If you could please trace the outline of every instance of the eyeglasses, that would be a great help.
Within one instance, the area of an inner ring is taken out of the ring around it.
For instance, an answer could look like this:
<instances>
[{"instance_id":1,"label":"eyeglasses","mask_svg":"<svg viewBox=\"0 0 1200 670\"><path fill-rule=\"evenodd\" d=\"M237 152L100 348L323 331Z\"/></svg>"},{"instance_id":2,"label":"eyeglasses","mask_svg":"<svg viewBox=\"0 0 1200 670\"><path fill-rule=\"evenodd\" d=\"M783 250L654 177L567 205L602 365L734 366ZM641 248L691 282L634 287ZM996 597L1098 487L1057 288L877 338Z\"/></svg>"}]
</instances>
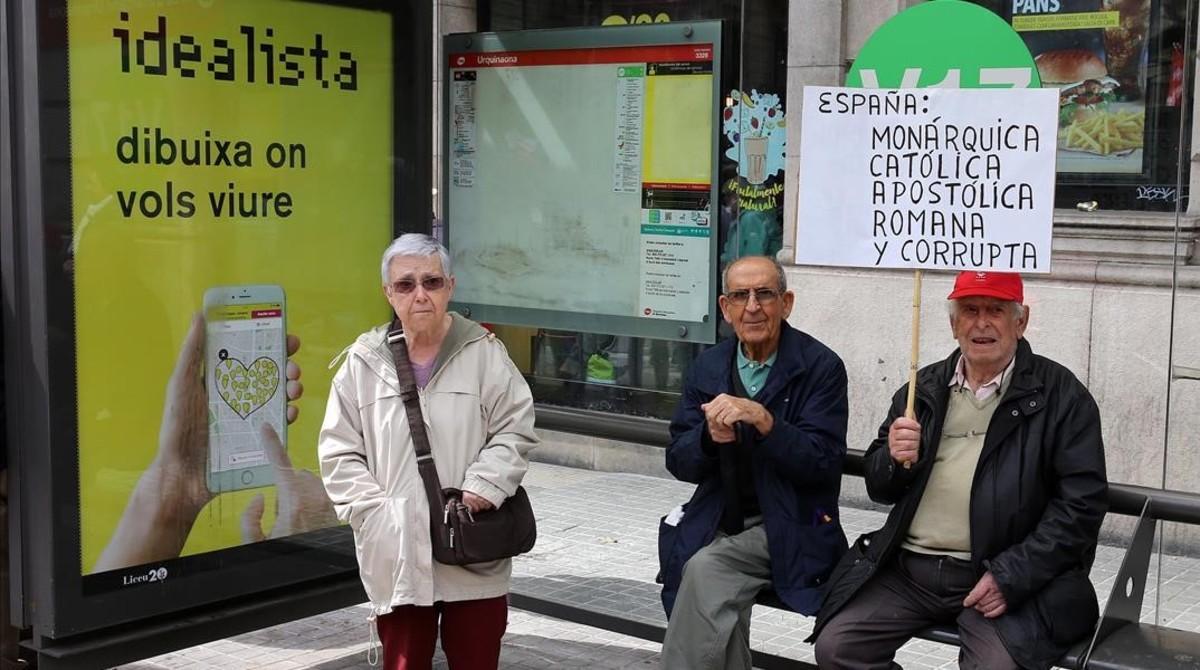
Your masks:
<instances>
[{"instance_id":1,"label":"eyeglasses","mask_svg":"<svg viewBox=\"0 0 1200 670\"><path fill-rule=\"evenodd\" d=\"M780 297L780 290L773 288L761 287L753 289L739 289L728 291L724 294L728 301L733 304L739 306L746 305L752 295L760 306L767 306L772 304Z\"/></svg>"},{"instance_id":2,"label":"eyeglasses","mask_svg":"<svg viewBox=\"0 0 1200 670\"><path fill-rule=\"evenodd\" d=\"M422 278L419 282L410 278L406 278L398 280L390 284L390 292L398 294L408 294L413 292L419 283L422 288L427 292L433 292L438 291L445 287L447 279L443 276L428 276Z\"/></svg>"}]
</instances>

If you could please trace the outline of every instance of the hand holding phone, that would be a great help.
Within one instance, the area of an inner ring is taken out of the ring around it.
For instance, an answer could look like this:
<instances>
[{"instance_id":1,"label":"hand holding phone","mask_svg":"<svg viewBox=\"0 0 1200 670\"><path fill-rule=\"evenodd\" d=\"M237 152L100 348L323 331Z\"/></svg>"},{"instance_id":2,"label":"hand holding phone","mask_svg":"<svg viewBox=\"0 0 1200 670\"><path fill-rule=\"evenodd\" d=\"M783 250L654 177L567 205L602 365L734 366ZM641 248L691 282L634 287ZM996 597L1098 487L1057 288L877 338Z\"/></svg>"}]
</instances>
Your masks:
<instances>
[{"instance_id":1,"label":"hand holding phone","mask_svg":"<svg viewBox=\"0 0 1200 670\"><path fill-rule=\"evenodd\" d=\"M157 454L139 478L119 522L101 556L92 567L92 572L101 572L175 558L180 554L196 517L216 493L208 487L209 447L208 397L205 386L206 321L201 314L196 314L191 321L167 384ZM298 400L303 392L299 367L289 360L285 368L287 401ZM290 357L298 351L301 341L293 335L286 338L286 355ZM285 411L287 423L291 423L298 417L298 408L287 404Z\"/></svg>"}]
</instances>

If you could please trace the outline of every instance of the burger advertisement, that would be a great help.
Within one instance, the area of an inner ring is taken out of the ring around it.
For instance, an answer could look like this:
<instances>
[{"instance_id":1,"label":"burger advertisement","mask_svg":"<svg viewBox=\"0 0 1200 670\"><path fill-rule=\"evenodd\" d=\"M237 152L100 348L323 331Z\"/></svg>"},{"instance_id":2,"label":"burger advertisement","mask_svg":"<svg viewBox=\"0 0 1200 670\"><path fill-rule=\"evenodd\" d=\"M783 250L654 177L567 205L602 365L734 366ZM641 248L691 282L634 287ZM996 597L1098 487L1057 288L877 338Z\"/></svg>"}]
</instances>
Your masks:
<instances>
[{"instance_id":1,"label":"burger advertisement","mask_svg":"<svg viewBox=\"0 0 1200 670\"><path fill-rule=\"evenodd\" d=\"M1089 173L1142 173L1145 136L1146 89L1146 60L1151 6L1151 0L1012 0L1012 25L1021 34L1034 57L1043 86L1060 89L1057 171L1062 172Z\"/></svg>"}]
</instances>

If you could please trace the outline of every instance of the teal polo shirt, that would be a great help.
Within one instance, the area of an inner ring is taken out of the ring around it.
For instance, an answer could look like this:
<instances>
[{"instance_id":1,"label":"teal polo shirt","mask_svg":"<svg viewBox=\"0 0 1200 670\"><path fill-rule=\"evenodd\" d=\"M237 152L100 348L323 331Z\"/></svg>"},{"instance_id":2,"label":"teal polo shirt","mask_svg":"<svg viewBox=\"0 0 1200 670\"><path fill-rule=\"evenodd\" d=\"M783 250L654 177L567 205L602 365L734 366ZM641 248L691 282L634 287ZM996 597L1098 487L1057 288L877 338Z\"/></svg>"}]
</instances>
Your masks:
<instances>
[{"instance_id":1,"label":"teal polo shirt","mask_svg":"<svg viewBox=\"0 0 1200 670\"><path fill-rule=\"evenodd\" d=\"M772 353L765 362L760 363L745 356L742 346L737 346L737 363L739 376L747 392L751 398L755 397L763 387L769 375L770 370L776 359L777 351Z\"/></svg>"}]
</instances>

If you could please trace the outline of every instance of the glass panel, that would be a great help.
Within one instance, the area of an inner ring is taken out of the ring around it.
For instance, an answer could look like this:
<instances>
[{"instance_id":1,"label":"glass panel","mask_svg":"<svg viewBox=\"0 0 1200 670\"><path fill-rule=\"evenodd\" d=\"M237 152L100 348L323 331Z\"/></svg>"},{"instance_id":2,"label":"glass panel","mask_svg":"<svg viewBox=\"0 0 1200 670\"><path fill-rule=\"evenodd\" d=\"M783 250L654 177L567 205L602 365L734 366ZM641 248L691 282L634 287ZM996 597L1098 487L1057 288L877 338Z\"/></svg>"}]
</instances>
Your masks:
<instances>
[{"instance_id":1,"label":"glass panel","mask_svg":"<svg viewBox=\"0 0 1200 670\"><path fill-rule=\"evenodd\" d=\"M1200 494L1200 377L1200 295L1195 266L1188 261L1195 258L1195 216L1187 214L1183 201L1176 201L1173 240L1176 251L1171 269L1169 311L1166 316L1168 354L1167 365L1165 438L1163 446L1161 481L1164 488ZM1182 580L1182 588L1170 583L1185 568L1178 554L1193 555L1200 537L1200 528L1194 525L1163 523L1160 528L1157 562L1151 567L1155 574L1153 601L1147 596L1147 604L1154 603L1154 620L1157 624L1195 630L1194 605L1200 597L1200 589ZM1168 98L1178 112L1174 120L1175 127L1162 127L1161 134L1176 137L1182 146L1189 147L1196 97L1195 78L1197 1L1181 0L1165 11L1178 20L1166 28L1161 41L1170 43L1171 63ZM1181 193L1186 193L1189 152L1185 150L1176 156L1178 177L1173 185ZM1193 63L1193 68L1185 74L1185 62Z\"/></svg>"},{"instance_id":2,"label":"glass panel","mask_svg":"<svg viewBox=\"0 0 1200 670\"><path fill-rule=\"evenodd\" d=\"M493 31L582 26L660 23L685 20L722 19L728 23L724 44L723 90L726 94L719 118L722 141L720 163L721 204L718 220L719 261L722 266L745 253L776 253L782 245L783 207L783 164L786 153L786 128L783 121L786 93L787 1L754 2L752 10L737 0L581 0L551 2L543 0L494 0L478 13L476 29ZM528 377L537 401L558 405L665 418L673 412L687 367L704 345L573 331L495 326L496 330ZM722 320L719 337L730 336ZM743 54L742 44L752 44L754 48Z\"/></svg>"},{"instance_id":3,"label":"glass panel","mask_svg":"<svg viewBox=\"0 0 1200 670\"><path fill-rule=\"evenodd\" d=\"M746 48L740 55L738 85L730 87L723 112L724 137L729 146L724 155L733 161L728 179L723 182L723 192L731 194L731 219L721 259L723 267L736 258L747 255L775 255L782 248L784 211L783 202L787 133L785 117L786 85L786 68L773 66L786 62L787 31L786 31L787 2L755 3L752 11L745 11L741 34Z\"/></svg>"},{"instance_id":4,"label":"glass panel","mask_svg":"<svg viewBox=\"0 0 1200 670\"><path fill-rule=\"evenodd\" d=\"M1174 211L1176 198L1186 203L1189 161L1178 162L1178 150L1189 142L1190 128L1179 131L1184 108L1183 85L1186 3L1180 0L1021 0L1003 3L992 0L976 0L1010 21L1036 58L1043 86L1061 89L1057 199L1057 207L1085 210L1123 210Z\"/></svg>"},{"instance_id":5,"label":"glass panel","mask_svg":"<svg viewBox=\"0 0 1200 670\"><path fill-rule=\"evenodd\" d=\"M1101 406L1109 481L1200 493L1200 451L1196 444L1200 421L1200 297L1194 264L1196 216L1188 212L1191 174L1191 142L1195 97L1194 76L1196 0L977 0L1014 24L1037 60L1043 86L1060 88L1057 206L1098 213L1059 212L1056 217L1055 274L1069 280L1059 295L1046 290L1045 299L1064 311L1081 308L1074 320L1033 307L1031 325L1035 347L1044 340L1052 358L1056 349L1084 365L1074 368ZM1200 531L1193 525L1163 524L1160 528L1157 560L1152 563L1143 612L1158 623L1192 630L1196 623L1188 612L1200 597L1200 590L1175 580L1186 567L1179 554L1194 554ZM1110 513L1101 532L1103 542L1122 547L1129 541L1136 519ZM1101 551L1092 575L1104 599L1113 582L1101 578L1117 571L1121 553ZM1037 333L1040 322L1079 323L1086 351L1077 349L1072 332ZM1070 248L1089 260L1087 269L1069 265L1073 255L1057 253L1088 227L1089 246ZM1086 303L1064 297L1077 292L1087 292ZM1133 262L1107 262L1107 253ZM1102 272L1112 277L1108 283L1095 281Z\"/></svg>"},{"instance_id":6,"label":"glass panel","mask_svg":"<svg viewBox=\"0 0 1200 670\"><path fill-rule=\"evenodd\" d=\"M687 23L534 30L454 35L443 38L447 61L444 213L457 283L452 307L483 321L700 342L714 341L716 300L711 284L718 243L711 224L717 208L715 110L721 95L713 67L721 58L721 22L700 21Z\"/></svg>"},{"instance_id":7,"label":"glass panel","mask_svg":"<svg viewBox=\"0 0 1200 670\"><path fill-rule=\"evenodd\" d=\"M395 207L411 178L392 167L412 160L413 132L396 127L395 101L411 98L412 47L428 39L427 25L391 3L268 0L114 5L80 0L43 0L23 5L37 12L38 109L43 221L19 221L21 239L43 240L44 276L24 277L36 302L45 286L45 324L24 325L49 342L45 373L51 405L49 453L53 552L53 602L37 605L56 617L50 635L60 636L356 570L352 534L338 520L320 481L316 447L333 370L329 364L358 334L386 318L387 306L379 292L378 255L394 235L393 221L414 218ZM293 384L302 369L307 393ZM424 105L404 117L425 118Z\"/></svg>"}]
</instances>

